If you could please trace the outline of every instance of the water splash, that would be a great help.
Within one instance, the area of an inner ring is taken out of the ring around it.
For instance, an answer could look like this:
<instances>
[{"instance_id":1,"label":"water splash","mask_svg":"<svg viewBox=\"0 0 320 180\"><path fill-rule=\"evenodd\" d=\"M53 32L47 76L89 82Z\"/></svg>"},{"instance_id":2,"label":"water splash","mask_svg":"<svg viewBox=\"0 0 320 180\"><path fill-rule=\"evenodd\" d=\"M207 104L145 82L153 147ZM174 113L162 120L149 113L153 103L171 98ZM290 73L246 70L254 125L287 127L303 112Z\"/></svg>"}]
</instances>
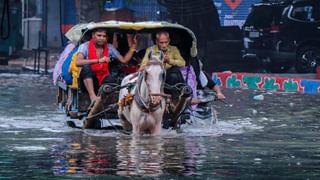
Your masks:
<instances>
[{"instance_id":1,"label":"water splash","mask_svg":"<svg viewBox=\"0 0 320 180\"><path fill-rule=\"evenodd\" d=\"M21 151L40 151L47 150L47 148L42 146L17 146L13 147L14 150Z\"/></svg>"}]
</instances>

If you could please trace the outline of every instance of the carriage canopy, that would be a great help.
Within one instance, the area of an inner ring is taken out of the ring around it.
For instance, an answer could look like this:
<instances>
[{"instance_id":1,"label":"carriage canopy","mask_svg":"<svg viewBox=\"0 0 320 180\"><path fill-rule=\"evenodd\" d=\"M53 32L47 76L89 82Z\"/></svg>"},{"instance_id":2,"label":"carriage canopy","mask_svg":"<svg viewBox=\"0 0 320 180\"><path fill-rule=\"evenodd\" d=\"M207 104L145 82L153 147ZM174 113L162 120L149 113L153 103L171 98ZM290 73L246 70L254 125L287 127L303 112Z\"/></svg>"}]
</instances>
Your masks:
<instances>
[{"instance_id":1,"label":"carriage canopy","mask_svg":"<svg viewBox=\"0 0 320 180\"><path fill-rule=\"evenodd\" d=\"M93 22L86 24L79 24L70 29L66 34L66 37L71 41L75 41L84 42L90 39L92 31L99 28L106 28L108 31L108 33L119 33L142 34L150 33L155 40L155 34L159 31L163 30L168 31L170 35L171 42L170 44L177 46L182 52L193 57L197 57L197 41L195 36L193 32L188 28L181 25L167 22L156 22L152 21L140 22L133 22L111 21L104 21L102 22Z\"/></svg>"}]
</instances>

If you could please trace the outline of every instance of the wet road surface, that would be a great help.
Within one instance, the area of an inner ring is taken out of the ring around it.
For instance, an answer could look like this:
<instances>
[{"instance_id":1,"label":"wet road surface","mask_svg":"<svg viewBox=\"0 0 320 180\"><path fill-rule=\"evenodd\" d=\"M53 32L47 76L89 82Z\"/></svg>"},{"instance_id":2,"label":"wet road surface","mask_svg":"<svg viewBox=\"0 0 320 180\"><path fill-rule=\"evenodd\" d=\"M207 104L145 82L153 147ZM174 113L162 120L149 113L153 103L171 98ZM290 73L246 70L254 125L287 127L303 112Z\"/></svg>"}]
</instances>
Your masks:
<instances>
[{"instance_id":1,"label":"wet road surface","mask_svg":"<svg viewBox=\"0 0 320 180\"><path fill-rule=\"evenodd\" d=\"M93 177L97 179L132 177L157 177L161 179L183 179L187 178L214 179L320 179L320 96L295 93L271 92L250 90L224 89L227 99L226 103L215 102L214 106L218 114L218 120L217 124L211 124L209 120L195 120L193 125L184 128L182 133L164 130L160 137L143 137L138 139L116 132L110 132L102 130L87 130L73 129L65 125L63 112L58 112L55 103L55 94L57 89L52 84L51 77L29 74L0 74L0 179L66 179L75 178L84 179ZM257 95L264 95L264 100L259 101L252 98Z\"/></svg>"}]
</instances>

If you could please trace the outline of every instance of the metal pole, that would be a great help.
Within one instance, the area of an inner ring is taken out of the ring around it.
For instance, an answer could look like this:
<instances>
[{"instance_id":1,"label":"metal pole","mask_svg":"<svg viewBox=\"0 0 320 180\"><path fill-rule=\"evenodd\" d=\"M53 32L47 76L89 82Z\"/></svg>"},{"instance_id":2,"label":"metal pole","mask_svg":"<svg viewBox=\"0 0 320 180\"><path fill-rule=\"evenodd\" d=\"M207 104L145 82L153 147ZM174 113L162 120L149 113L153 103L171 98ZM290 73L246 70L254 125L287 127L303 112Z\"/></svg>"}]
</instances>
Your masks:
<instances>
[{"instance_id":1,"label":"metal pole","mask_svg":"<svg viewBox=\"0 0 320 180\"><path fill-rule=\"evenodd\" d=\"M40 49L37 50L38 54L38 63L37 72L40 73L40 57L41 53Z\"/></svg>"},{"instance_id":2,"label":"metal pole","mask_svg":"<svg viewBox=\"0 0 320 180\"><path fill-rule=\"evenodd\" d=\"M41 29L38 34L38 46L37 50L38 52L38 66L37 71L39 74L40 70L40 62L41 50L41 46L40 48L41 44Z\"/></svg>"},{"instance_id":3,"label":"metal pole","mask_svg":"<svg viewBox=\"0 0 320 180\"><path fill-rule=\"evenodd\" d=\"M48 72L48 50L44 49L45 53L45 74L49 73Z\"/></svg>"},{"instance_id":4,"label":"metal pole","mask_svg":"<svg viewBox=\"0 0 320 180\"><path fill-rule=\"evenodd\" d=\"M34 53L34 72L36 72L36 68L37 58L37 53L36 49L33 49Z\"/></svg>"}]
</instances>

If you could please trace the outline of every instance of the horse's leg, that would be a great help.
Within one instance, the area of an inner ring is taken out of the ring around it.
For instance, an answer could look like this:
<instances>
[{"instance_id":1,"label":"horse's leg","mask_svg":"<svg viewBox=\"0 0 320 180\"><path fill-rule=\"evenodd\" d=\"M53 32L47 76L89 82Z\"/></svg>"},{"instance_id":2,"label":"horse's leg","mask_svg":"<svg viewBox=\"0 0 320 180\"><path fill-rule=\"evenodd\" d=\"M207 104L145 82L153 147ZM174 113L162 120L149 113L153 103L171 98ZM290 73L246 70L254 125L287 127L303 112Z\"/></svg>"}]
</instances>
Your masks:
<instances>
[{"instance_id":1,"label":"horse's leg","mask_svg":"<svg viewBox=\"0 0 320 180\"><path fill-rule=\"evenodd\" d=\"M141 134L140 125L140 120L144 117L142 117L143 115L136 103L137 102L133 101L131 106L129 114L130 114L130 121L132 125L132 131L133 135L138 136Z\"/></svg>"},{"instance_id":2,"label":"horse's leg","mask_svg":"<svg viewBox=\"0 0 320 180\"><path fill-rule=\"evenodd\" d=\"M161 121L159 120L155 120L157 121L159 121L155 123L154 127L151 131L151 135L154 136L160 135L162 126L161 125Z\"/></svg>"},{"instance_id":3,"label":"horse's leg","mask_svg":"<svg viewBox=\"0 0 320 180\"><path fill-rule=\"evenodd\" d=\"M132 132L133 136L140 136L141 132L140 133L139 125L135 124L133 125L132 126Z\"/></svg>"},{"instance_id":4,"label":"horse's leg","mask_svg":"<svg viewBox=\"0 0 320 180\"><path fill-rule=\"evenodd\" d=\"M161 108L155 113L154 114L153 118L154 118L153 120L155 124L154 123L154 128L151 132L152 135L160 135L161 133L162 126L162 122L164 117L165 108L166 104L165 100L162 100Z\"/></svg>"}]
</instances>

